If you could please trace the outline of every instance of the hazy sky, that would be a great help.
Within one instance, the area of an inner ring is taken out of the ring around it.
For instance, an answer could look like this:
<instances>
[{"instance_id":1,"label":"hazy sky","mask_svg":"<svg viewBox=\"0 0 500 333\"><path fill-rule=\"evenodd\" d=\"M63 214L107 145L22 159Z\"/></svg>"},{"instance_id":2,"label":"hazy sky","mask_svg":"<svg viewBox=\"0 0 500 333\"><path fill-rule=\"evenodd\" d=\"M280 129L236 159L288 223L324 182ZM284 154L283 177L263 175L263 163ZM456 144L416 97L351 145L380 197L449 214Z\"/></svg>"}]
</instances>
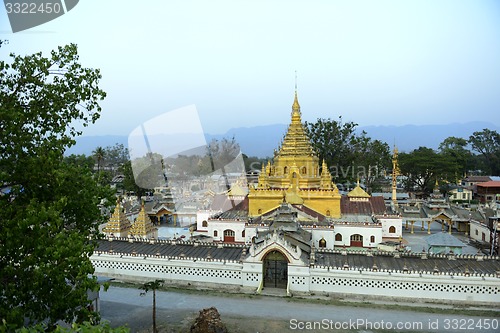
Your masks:
<instances>
[{"instance_id":1,"label":"hazy sky","mask_svg":"<svg viewBox=\"0 0 500 333\"><path fill-rule=\"evenodd\" d=\"M83 134L128 134L137 126L158 115L191 104L196 104L204 130L211 134L223 133L231 128L289 122L294 89L295 69L298 73L298 92L304 120L314 121L318 117L339 117L365 125L439 124L478 120L500 125L500 0L339 1L170 1L81 0L75 8L63 16L43 25L15 34L11 33L5 8L0 8L0 39L9 39L9 45L0 48L0 57L5 60L8 53L26 54L41 51L47 52L61 44L78 43L81 62L86 66L101 68L103 77L101 86L108 93L101 119Z\"/></svg>"}]
</instances>

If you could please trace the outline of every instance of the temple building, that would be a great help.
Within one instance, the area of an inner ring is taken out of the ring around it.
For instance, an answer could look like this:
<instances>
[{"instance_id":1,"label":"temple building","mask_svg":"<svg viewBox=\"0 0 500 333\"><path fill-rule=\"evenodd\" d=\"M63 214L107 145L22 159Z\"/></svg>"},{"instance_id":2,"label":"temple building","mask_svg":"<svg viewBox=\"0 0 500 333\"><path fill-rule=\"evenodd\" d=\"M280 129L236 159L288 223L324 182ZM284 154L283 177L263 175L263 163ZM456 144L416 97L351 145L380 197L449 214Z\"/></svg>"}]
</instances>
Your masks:
<instances>
[{"instance_id":1,"label":"temple building","mask_svg":"<svg viewBox=\"0 0 500 333\"><path fill-rule=\"evenodd\" d=\"M141 209L136 220L135 221L130 231L129 236L133 236L139 238L157 238L157 230L149 217L146 213L144 203L142 203Z\"/></svg>"},{"instance_id":2,"label":"temple building","mask_svg":"<svg viewBox=\"0 0 500 333\"><path fill-rule=\"evenodd\" d=\"M102 230L106 235L111 236L120 237L124 237L128 236L129 231L131 227L131 223L127 218L124 212L120 202L120 198L118 198L117 201L114 212L109 220Z\"/></svg>"},{"instance_id":3,"label":"temple building","mask_svg":"<svg viewBox=\"0 0 500 333\"><path fill-rule=\"evenodd\" d=\"M291 123L280 147L275 153L273 162L268 162L267 166L263 167L258 179L257 187L251 187L248 195L249 203L248 216L253 217L261 216L276 209L284 202L296 206L300 206L325 216L340 217L341 213L340 206L340 193L331 180L331 176L324 160L320 171L319 159L313 149L301 121L301 114L299 102L296 91L292 108Z\"/></svg>"}]
</instances>

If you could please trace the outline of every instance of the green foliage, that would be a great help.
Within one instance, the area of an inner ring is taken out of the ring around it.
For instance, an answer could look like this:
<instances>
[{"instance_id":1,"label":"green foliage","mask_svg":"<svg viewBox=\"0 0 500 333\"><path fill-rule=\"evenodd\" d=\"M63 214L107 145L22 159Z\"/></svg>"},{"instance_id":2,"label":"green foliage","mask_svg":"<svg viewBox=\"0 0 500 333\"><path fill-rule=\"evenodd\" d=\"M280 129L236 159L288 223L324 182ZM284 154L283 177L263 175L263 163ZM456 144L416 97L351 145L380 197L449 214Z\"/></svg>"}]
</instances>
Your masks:
<instances>
[{"instance_id":1,"label":"green foliage","mask_svg":"<svg viewBox=\"0 0 500 333\"><path fill-rule=\"evenodd\" d=\"M254 156L248 156L245 154L242 155L244 161L246 173L251 171L256 172L260 172L263 164L265 165L266 163L270 158L261 158Z\"/></svg>"},{"instance_id":2,"label":"green foliage","mask_svg":"<svg viewBox=\"0 0 500 333\"><path fill-rule=\"evenodd\" d=\"M120 167L120 171L124 176L123 184L122 185L124 190L128 192L133 192L138 196L140 197L146 194L146 189L139 187L136 183L133 172L132 168L132 164L131 161L127 161Z\"/></svg>"},{"instance_id":3,"label":"green foliage","mask_svg":"<svg viewBox=\"0 0 500 333\"><path fill-rule=\"evenodd\" d=\"M87 321L80 324L76 323L72 324L71 327L56 326L56 328L52 331L55 333L126 333L130 332L130 328L124 327L112 328L107 321L97 324L93 324ZM23 327L15 332L22 333L39 333L46 332L47 328L43 325L39 324L34 326L28 327ZM1 332L1 326L0 329Z\"/></svg>"},{"instance_id":4,"label":"green foliage","mask_svg":"<svg viewBox=\"0 0 500 333\"><path fill-rule=\"evenodd\" d=\"M473 161L473 154L467 149L468 143L466 139L455 137L448 137L440 144L439 149L439 153L449 159L455 163L456 167L457 178L463 176L467 171L471 169Z\"/></svg>"},{"instance_id":5,"label":"green foliage","mask_svg":"<svg viewBox=\"0 0 500 333\"><path fill-rule=\"evenodd\" d=\"M482 156L484 165L483 168L484 173L490 175L500 175L500 134L495 131L487 129L483 129L483 131L474 132L469 138L469 143L472 147L473 150L478 152Z\"/></svg>"},{"instance_id":6,"label":"green foliage","mask_svg":"<svg viewBox=\"0 0 500 333\"><path fill-rule=\"evenodd\" d=\"M143 296L149 291L152 290L153 292L153 307L152 311L153 331L155 333L157 332L156 323L156 290L160 289L164 284L165 281L160 279L156 279L155 281L152 281L145 283L138 288L145 291L140 295Z\"/></svg>"},{"instance_id":7,"label":"green foliage","mask_svg":"<svg viewBox=\"0 0 500 333\"><path fill-rule=\"evenodd\" d=\"M160 289L164 284L165 281L160 279L156 279L155 281L150 281L143 284L138 288L145 291L145 292L140 294L143 295L152 290L153 291Z\"/></svg>"},{"instance_id":8,"label":"green foliage","mask_svg":"<svg viewBox=\"0 0 500 333\"><path fill-rule=\"evenodd\" d=\"M117 166L121 165L129 160L129 155L128 148L127 148L122 144L117 143L113 146L107 146L105 149L105 160L107 165L112 165Z\"/></svg>"},{"instance_id":9,"label":"green foliage","mask_svg":"<svg viewBox=\"0 0 500 333\"><path fill-rule=\"evenodd\" d=\"M319 119L314 123L305 123L305 129L317 154L320 159L320 163L324 159L330 168L330 171L336 182L353 182L360 178L364 180L367 186L373 189L377 180L381 178L385 169L389 167L391 162L389 145L379 140L373 140L367 136L367 132L356 133L357 124L352 122L344 122L340 116L338 120L324 119Z\"/></svg>"},{"instance_id":10,"label":"green foliage","mask_svg":"<svg viewBox=\"0 0 500 333\"><path fill-rule=\"evenodd\" d=\"M432 192L435 185L436 180L454 181L456 179L458 166L455 160L446 154L439 154L432 149L425 147L421 147L409 153L403 153L399 154L399 164L401 173L407 177L406 184L407 190L415 190L425 196Z\"/></svg>"},{"instance_id":11,"label":"green foliage","mask_svg":"<svg viewBox=\"0 0 500 333\"><path fill-rule=\"evenodd\" d=\"M93 170L94 164L94 160L91 156L87 156L83 154L79 155L71 154L73 155L66 156L64 157L64 161L69 164L76 166L79 166L85 169L92 170Z\"/></svg>"},{"instance_id":12,"label":"green foliage","mask_svg":"<svg viewBox=\"0 0 500 333\"><path fill-rule=\"evenodd\" d=\"M72 44L53 51L47 59L39 53L23 57L11 55L12 63L0 61L0 134L0 185L5 192L0 197L0 313L10 329L21 327L26 319L30 323L46 321L50 327L59 320L67 320L91 318L93 314L88 310L87 290L97 290L98 284L94 278L89 278L94 270L89 258L95 247L95 240L98 235L98 226L103 220L98 206L103 198L108 197L110 193L108 187L98 186L84 157L62 157L65 149L75 143L74 137L81 133L75 128L77 121L86 126L98 120L100 109L99 102L106 94L97 86L101 76L98 70L82 67L78 62L77 46Z\"/></svg>"}]
</instances>

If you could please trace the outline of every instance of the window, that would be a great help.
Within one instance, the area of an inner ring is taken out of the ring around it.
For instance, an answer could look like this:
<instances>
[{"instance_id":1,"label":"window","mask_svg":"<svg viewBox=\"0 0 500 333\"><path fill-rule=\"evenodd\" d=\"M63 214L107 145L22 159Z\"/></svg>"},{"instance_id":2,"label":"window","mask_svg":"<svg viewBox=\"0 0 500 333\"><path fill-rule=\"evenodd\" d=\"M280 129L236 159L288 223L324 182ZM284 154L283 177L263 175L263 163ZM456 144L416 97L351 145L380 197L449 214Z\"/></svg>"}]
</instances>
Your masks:
<instances>
[{"instance_id":1,"label":"window","mask_svg":"<svg viewBox=\"0 0 500 333\"><path fill-rule=\"evenodd\" d=\"M229 229L224 231L224 236L228 236L233 237L235 236L235 232L232 230Z\"/></svg>"},{"instance_id":2,"label":"window","mask_svg":"<svg viewBox=\"0 0 500 333\"><path fill-rule=\"evenodd\" d=\"M302 167L301 172L304 176L307 172L307 168L306 167Z\"/></svg>"},{"instance_id":3,"label":"window","mask_svg":"<svg viewBox=\"0 0 500 333\"><path fill-rule=\"evenodd\" d=\"M241 234L241 237L244 238L245 236L245 230L243 230Z\"/></svg>"},{"instance_id":4,"label":"window","mask_svg":"<svg viewBox=\"0 0 500 333\"><path fill-rule=\"evenodd\" d=\"M351 235L350 239L352 240L350 241L363 241L363 236L359 234L353 234L355 235Z\"/></svg>"},{"instance_id":5,"label":"window","mask_svg":"<svg viewBox=\"0 0 500 333\"><path fill-rule=\"evenodd\" d=\"M216 237L218 236L218 234L217 230L214 230L213 232L213 236Z\"/></svg>"},{"instance_id":6,"label":"window","mask_svg":"<svg viewBox=\"0 0 500 333\"><path fill-rule=\"evenodd\" d=\"M326 241L323 237L319 242L319 248L326 248Z\"/></svg>"},{"instance_id":7,"label":"window","mask_svg":"<svg viewBox=\"0 0 500 333\"><path fill-rule=\"evenodd\" d=\"M258 213L259 215L262 214L262 209L258 209Z\"/></svg>"},{"instance_id":8,"label":"window","mask_svg":"<svg viewBox=\"0 0 500 333\"><path fill-rule=\"evenodd\" d=\"M207 227L208 225L208 223L205 219L202 223L202 227Z\"/></svg>"},{"instance_id":9,"label":"window","mask_svg":"<svg viewBox=\"0 0 500 333\"><path fill-rule=\"evenodd\" d=\"M475 230L475 235L478 236L478 229Z\"/></svg>"},{"instance_id":10,"label":"window","mask_svg":"<svg viewBox=\"0 0 500 333\"><path fill-rule=\"evenodd\" d=\"M284 168L284 174L288 174L288 168L286 165Z\"/></svg>"},{"instance_id":11,"label":"window","mask_svg":"<svg viewBox=\"0 0 500 333\"><path fill-rule=\"evenodd\" d=\"M373 243L375 243L375 236L372 235L370 238L370 242Z\"/></svg>"},{"instance_id":12,"label":"window","mask_svg":"<svg viewBox=\"0 0 500 333\"><path fill-rule=\"evenodd\" d=\"M331 215L330 210L327 210L326 212L326 216L330 216Z\"/></svg>"},{"instance_id":13,"label":"window","mask_svg":"<svg viewBox=\"0 0 500 333\"><path fill-rule=\"evenodd\" d=\"M335 235L335 241L342 241L342 234L338 233Z\"/></svg>"},{"instance_id":14,"label":"window","mask_svg":"<svg viewBox=\"0 0 500 333\"><path fill-rule=\"evenodd\" d=\"M390 226L389 229L389 233L394 234L392 233L396 233L396 229L395 226Z\"/></svg>"},{"instance_id":15,"label":"window","mask_svg":"<svg viewBox=\"0 0 500 333\"><path fill-rule=\"evenodd\" d=\"M486 241L485 233L483 231L482 236L482 241Z\"/></svg>"}]
</instances>

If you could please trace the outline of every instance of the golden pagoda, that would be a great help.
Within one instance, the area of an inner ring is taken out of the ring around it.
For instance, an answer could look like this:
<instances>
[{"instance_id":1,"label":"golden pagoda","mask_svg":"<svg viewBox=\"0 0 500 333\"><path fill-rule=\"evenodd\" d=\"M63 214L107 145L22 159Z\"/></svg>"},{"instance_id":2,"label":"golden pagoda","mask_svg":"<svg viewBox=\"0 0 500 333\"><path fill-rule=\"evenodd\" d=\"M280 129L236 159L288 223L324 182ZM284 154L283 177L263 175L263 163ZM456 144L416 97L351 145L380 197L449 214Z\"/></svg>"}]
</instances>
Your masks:
<instances>
[{"instance_id":1,"label":"golden pagoda","mask_svg":"<svg viewBox=\"0 0 500 333\"><path fill-rule=\"evenodd\" d=\"M142 202L141 209L136 220L132 226L130 232L130 236L133 236L141 238L157 238L157 230L150 219L145 210L144 202Z\"/></svg>"},{"instance_id":2,"label":"golden pagoda","mask_svg":"<svg viewBox=\"0 0 500 333\"><path fill-rule=\"evenodd\" d=\"M118 197L114 212L111 217L102 231L108 235L112 235L118 237L126 237L131 227L131 223L126 217L124 213L120 204L120 200Z\"/></svg>"},{"instance_id":3,"label":"golden pagoda","mask_svg":"<svg viewBox=\"0 0 500 333\"><path fill-rule=\"evenodd\" d=\"M249 194L249 216L256 216L264 214L277 208L283 201L293 205L302 205L325 216L340 217L340 195L337 188L332 182L328 168L324 160L320 173L319 160L312 147L301 120L301 113L297 95L296 90L292 108L291 123L280 147L275 153L273 162L268 161L267 166L263 166L256 187L251 187Z\"/></svg>"}]
</instances>

